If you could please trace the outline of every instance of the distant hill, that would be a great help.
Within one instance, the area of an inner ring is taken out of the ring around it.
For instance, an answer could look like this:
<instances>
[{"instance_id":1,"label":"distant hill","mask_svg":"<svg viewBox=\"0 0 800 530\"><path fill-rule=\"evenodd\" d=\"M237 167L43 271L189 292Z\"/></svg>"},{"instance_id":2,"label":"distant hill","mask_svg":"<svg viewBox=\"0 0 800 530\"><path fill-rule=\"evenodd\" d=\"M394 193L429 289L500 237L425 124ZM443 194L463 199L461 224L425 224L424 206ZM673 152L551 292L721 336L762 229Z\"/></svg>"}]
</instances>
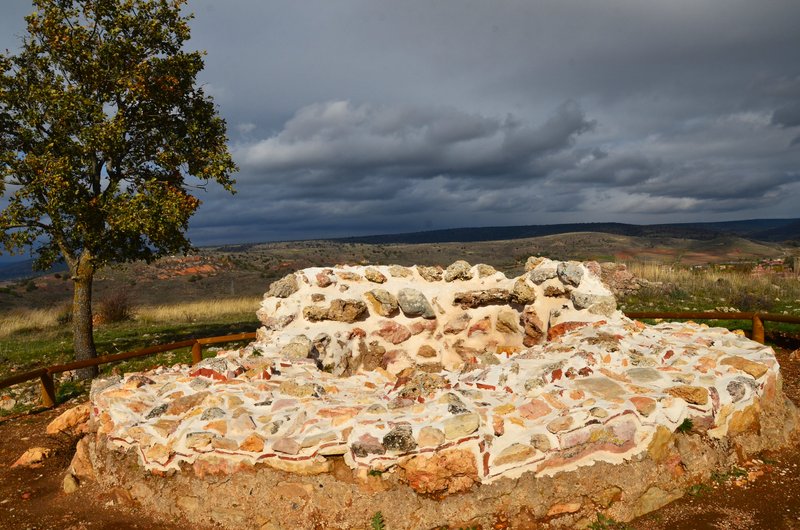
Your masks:
<instances>
[{"instance_id":1,"label":"distant hill","mask_svg":"<svg viewBox=\"0 0 800 530\"><path fill-rule=\"evenodd\" d=\"M722 236L735 236L756 241L773 242L800 240L800 219L757 219L723 222L641 225L618 223L580 223L541 225L461 228L408 233L353 237L336 239L336 241L373 244L403 243L407 244L488 241L521 239L577 232L597 232L634 237L709 240Z\"/></svg>"},{"instance_id":2,"label":"distant hill","mask_svg":"<svg viewBox=\"0 0 800 530\"><path fill-rule=\"evenodd\" d=\"M728 254L737 250L753 256L765 255L764 245L790 241L791 246L800 246L800 219L757 219L723 222L640 225L617 223L591 223L465 228L332 239L256 244L231 242L225 245L205 248L201 252L225 254L257 254L267 247L293 250L282 255L282 260L295 265L311 266L309 247L317 246L321 242L329 246L343 246L350 243L366 245L403 244L409 245L432 244L471 243L516 240L520 245L519 240L563 236L551 241L539 240L525 251L535 255L544 252L568 259L581 249L590 255L640 253L642 248L680 249L684 252L698 253L697 261L704 259L703 252L708 251L718 254ZM17 280L67 270L63 263L44 273L32 270L32 260L0 266L0 281ZM357 257L341 254L340 262L369 259L375 254L365 253ZM330 250L326 249L323 253L329 262L337 262ZM750 253L746 252L747 242L743 239L759 244ZM613 237L638 238L636 242L614 240ZM590 237L586 234L607 234L606 238ZM461 250L454 254L454 260L465 252ZM601 246L594 245L598 241L605 241Z\"/></svg>"},{"instance_id":3,"label":"distant hill","mask_svg":"<svg viewBox=\"0 0 800 530\"><path fill-rule=\"evenodd\" d=\"M62 272L67 270L66 264L57 264L47 271L35 271L33 268L33 260L26 260L4 265L0 265L0 281L16 280L46 274L51 274L57 272Z\"/></svg>"}]
</instances>

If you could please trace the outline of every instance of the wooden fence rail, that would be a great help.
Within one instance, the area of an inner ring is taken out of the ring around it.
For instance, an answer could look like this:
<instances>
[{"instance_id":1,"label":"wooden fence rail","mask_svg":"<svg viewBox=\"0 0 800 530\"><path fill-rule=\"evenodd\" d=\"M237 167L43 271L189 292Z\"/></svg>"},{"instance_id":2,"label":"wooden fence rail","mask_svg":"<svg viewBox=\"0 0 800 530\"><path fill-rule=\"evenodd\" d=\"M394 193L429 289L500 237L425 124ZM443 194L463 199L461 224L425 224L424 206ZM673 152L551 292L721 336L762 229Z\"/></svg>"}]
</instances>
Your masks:
<instances>
[{"instance_id":1,"label":"wooden fence rail","mask_svg":"<svg viewBox=\"0 0 800 530\"><path fill-rule=\"evenodd\" d=\"M800 317L781 314L753 312L670 312L649 311L645 312L626 312L626 316L635 319L674 319L697 320L752 320L752 340L759 342L763 344L765 340L765 333L764 322L767 321L800 324Z\"/></svg>"},{"instance_id":2,"label":"wooden fence rail","mask_svg":"<svg viewBox=\"0 0 800 530\"><path fill-rule=\"evenodd\" d=\"M192 355L192 363L196 364L202 360L202 348L206 345L255 339L256 333L241 333L232 335L193 339L162 345L158 345L133 351L110 355L42 368L16 375L0 381L0 389L37 378L41 379L42 397L42 405L49 408L56 404L56 393L53 374L62 372L150 355L190 347ZM637 319L672 319L695 320L752 320L752 339L764 344L765 336L764 321L800 324L800 317L780 314L753 312L670 312L646 311L644 312L626 312L627 317Z\"/></svg>"},{"instance_id":3,"label":"wooden fence rail","mask_svg":"<svg viewBox=\"0 0 800 530\"><path fill-rule=\"evenodd\" d=\"M0 389L33 379L39 378L41 382L42 397L41 402L43 406L48 408L56 405L56 392L53 374L135 358L191 347L192 355L192 363L196 364L202 360L202 347L206 345L255 339L256 333L241 333L232 335L187 340L161 345L157 345L137 350L109 355L42 368L16 375L0 381Z\"/></svg>"}]
</instances>

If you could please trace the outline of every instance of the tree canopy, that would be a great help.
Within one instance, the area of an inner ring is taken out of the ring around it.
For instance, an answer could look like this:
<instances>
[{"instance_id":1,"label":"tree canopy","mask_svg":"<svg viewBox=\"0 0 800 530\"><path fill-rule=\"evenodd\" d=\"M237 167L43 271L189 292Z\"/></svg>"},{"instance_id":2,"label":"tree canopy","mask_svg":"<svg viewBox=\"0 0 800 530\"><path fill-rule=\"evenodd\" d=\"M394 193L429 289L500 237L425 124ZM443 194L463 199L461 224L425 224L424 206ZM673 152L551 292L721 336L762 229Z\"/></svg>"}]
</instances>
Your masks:
<instances>
[{"instance_id":1,"label":"tree canopy","mask_svg":"<svg viewBox=\"0 0 800 530\"><path fill-rule=\"evenodd\" d=\"M181 12L186 0L33 0L35 11L26 18L27 30L17 54L0 54L0 196L6 196L7 204L0 213L0 245L13 253L32 247L38 268L46 268L62 258L68 264L77 291L88 281L91 296L91 277L97 268L108 263L154 259L167 253L184 252L192 248L186 234L190 218L200 204L195 192L212 180L233 193L235 165L227 147L226 124L196 78L203 67L203 52L183 49L190 36L189 16ZM86 308L73 307L76 315Z\"/></svg>"}]
</instances>

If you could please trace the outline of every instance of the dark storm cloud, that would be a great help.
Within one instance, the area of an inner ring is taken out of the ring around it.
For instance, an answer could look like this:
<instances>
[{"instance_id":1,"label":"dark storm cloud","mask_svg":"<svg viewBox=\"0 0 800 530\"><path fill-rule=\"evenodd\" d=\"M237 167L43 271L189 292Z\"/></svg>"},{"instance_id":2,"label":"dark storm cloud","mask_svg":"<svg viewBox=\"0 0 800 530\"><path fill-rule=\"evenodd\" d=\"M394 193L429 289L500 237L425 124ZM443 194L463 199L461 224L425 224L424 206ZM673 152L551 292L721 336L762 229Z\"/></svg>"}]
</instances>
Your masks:
<instances>
[{"instance_id":1,"label":"dark storm cloud","mask_svg":"<svg viewBox=\"0 0 800 530\"><path fill-rule=\"evenodd\" d=\"M259 175L270 181L283 181L287 175L292 175L295 183L306 185L330 183L340 188L346 182L360 182L367 178L394 175L409 179L447 175L470 178L480 176L504 178L510 176L531 177L529 169L533 161L550 153L569 148L577 136L592 129L592 124L577 104L570 101L559 106L552 117L539 126L527 125L512 117L496 118L467 113L451 108L400 107L368 104L354 105L344 100L313 105L300 109L277 135L236 149L236 158L248 174Z\"/></svg>"},{"instance_id":2,"label":"dark storm cloud","mask_svg":"<svg viewBox=\"0 0 800 530\"><path fill-rule=\"evenodd\" d=\"M566 1L389 0L238 0L230 2L194 0L188 5L196 14L190 46L209 51L201 80L228 122L231 147L241 168L234 198L211 186L200 197L205 202L191 223L194 241L258 240L406 231L440 227L590 221L661 222L795 216L800 197L800 31L800 3L796 0L674 0L666 3L631 0ZM0 48L17 46L13 34L22 32L26 1L5 2L0 9Z\"/></svg>"}]
</instances>

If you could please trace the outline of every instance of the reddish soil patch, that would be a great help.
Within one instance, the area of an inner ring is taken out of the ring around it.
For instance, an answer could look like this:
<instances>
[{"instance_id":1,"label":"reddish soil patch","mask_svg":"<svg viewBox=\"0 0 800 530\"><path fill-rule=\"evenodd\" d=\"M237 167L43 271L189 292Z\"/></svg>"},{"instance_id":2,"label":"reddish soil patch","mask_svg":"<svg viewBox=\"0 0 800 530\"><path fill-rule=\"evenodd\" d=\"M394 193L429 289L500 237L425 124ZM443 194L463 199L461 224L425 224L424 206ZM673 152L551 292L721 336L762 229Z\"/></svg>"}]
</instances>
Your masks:
<instances>
[{"instance_id":1,"label":"reddish soil patch","mask_svg":"<svg viewBox=\"0 0 800 530\"><path fill-rule=\"evenodd\" d=\"M123 490L102 491L92 484L82 485L77 492L67 496L62 490L63 477L71 459L77 439L65 436L55 437L45 435L46 425L65 409L77 403L73 402L53 410L9 419L0 423L0 513L0 529L143 529L155 528L175 530L191 527L187 522L154 518L131 507L125 502L126 494ZM760 462L752 462L741 467L750 475L698 487L697 496L688 495L664 508L629 523L627 528L639 530L767 530L800 529L800 445L777 454L764 454ZM796 403L800 403L800 360L791 360L786 350L778 350L786 395ZM10 468L11 464L27 449L35 446L51 448L56 452L38 468ZM530 527L545 529L546 525Z\"/></svg>"},{"instance_id":2,"label":"reddish soil patch","mask_svg":"<svg viewBox=\"0 0 800 530\"><path fill-rule=\"evenodd\" d=\"M0 446L0 529L6 530L29 529L118 529L122 530L160 528L174 530L188 527L178 521L166 521L149 518L124 503L124 491L101 491L92 484L84 485L73 495L66 495L62 490L62 482L72 457L77 439L65 435L56 437L45 434L45 428L56 416L77 402L71 402L56 409L6 420L0 423L0 438L3 442ZM10 467L23 452L32 447L46 447L54 450L54 455L45 460L40 468Z\"/></svg>"}]
</instances>

